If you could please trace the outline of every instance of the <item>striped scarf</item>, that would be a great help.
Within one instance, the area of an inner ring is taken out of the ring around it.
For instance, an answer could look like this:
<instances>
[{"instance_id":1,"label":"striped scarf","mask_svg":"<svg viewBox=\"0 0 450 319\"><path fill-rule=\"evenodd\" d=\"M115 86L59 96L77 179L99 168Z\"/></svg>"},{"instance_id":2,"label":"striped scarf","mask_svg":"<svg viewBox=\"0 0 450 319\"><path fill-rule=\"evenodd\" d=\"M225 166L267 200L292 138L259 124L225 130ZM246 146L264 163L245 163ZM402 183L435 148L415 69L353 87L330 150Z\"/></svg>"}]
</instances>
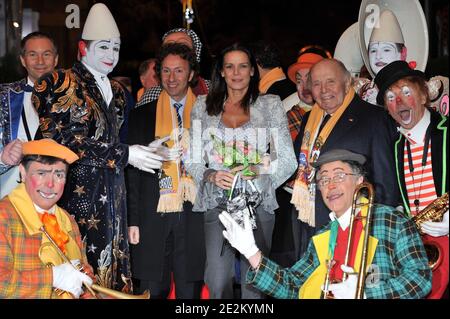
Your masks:
<instances>
[{"instance_id":1,"label":"striped scarf","mask_svg":"<svg viewBox=\"0 0 450 319\"><path fill-rule=\"evenodd\" d=\"M322 147L325 143L327 138L342 115L354 97L355 91L351 88L345 97L342 104L325 125L317 138L314 138L319 128L325 113L325 111L321 109L317 103L313 106L305 128L299 158L299 163L291 201L299 212L298 219L315 228L315 184L314 180L315 176L315 169L310 165L318 159Z\"/></svg>"},{"instance_id":2,"label":"striped scarf","mask_svg":"<svg viewBox=\"0 0 450 319\"><path fill-rule=\"evenodd\" d=\"M157 212L162 213L179 212L183 211L183 201L195 202L196 192L196 187L192 177L188 175L182 161L170 161L164 162L160 172L159 180L160 194L160 198L158 203ZM175 128L178 128L178 123L176 111L171 105L170 101L170 97L164 89L161 93L157 103L156 117L155 138L161 138L168 135L172 135L172 139L167 143L169 148L175 144L186 148L186 135L179 142L176 134L172 134ZM183 125L185 129L190 129L190 116L192 108L196 98L191 89L189 87L183 114Z\"/></svg>"}]
</instances>

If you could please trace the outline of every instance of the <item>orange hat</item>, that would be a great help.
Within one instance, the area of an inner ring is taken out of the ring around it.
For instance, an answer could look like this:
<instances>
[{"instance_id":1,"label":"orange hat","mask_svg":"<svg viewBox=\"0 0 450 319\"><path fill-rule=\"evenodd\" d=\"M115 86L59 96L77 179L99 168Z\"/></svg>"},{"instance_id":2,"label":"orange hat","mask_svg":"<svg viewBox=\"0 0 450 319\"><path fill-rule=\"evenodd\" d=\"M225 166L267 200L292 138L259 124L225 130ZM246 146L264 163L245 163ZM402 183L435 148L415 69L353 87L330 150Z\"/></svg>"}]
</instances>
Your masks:
<instances>
[{"instance_id":1,"label":"orange hat","mask_svg":"<svg viewBox=\"0 0 450 319\"><path fill-rule=\"evenodd\" d=\"M23 155L40 155L51 156L65 160L67 163L71 164L79 158L75 153L68 148L58 143L52 139L45 138L47 139L36 140L23 143L23 149L22 151Z\"/></svg>"},{"instance_id":2,"label":"orange hat","mask_svg":"<svg viewBox=\"0 0 450 319\"><path fill-rule=\"evenodd\" d=\"M288 71L288 76L291 81L295 83L296 83L296 72L301 69L309 69L315 64L325 58L321 56L321 55L313 53L304 53L297 58L297 62L289 66Z\"/></svg>"}]
</instances>

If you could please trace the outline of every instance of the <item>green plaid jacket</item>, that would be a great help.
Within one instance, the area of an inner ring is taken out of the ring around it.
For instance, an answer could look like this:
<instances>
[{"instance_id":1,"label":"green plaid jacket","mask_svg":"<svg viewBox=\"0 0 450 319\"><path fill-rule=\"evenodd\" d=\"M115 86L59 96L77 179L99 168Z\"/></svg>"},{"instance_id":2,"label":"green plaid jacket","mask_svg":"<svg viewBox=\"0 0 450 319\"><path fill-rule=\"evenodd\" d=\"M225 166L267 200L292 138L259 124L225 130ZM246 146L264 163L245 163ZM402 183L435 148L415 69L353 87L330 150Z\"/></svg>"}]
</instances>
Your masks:
<instances>
[{"instance_id":1,"label":"green plaid jacket","mask_svg":"<svg viewBox=\"0 0 450 319\"><path fill-rule=\"evenodd\" d=\"M378 239L378 243L372 264L376 267L377 271L373 281L366 280L365 293L368 299L411 299L424 298L431 290L431 280L432 274L428 264L426 253L419 234L414 224L408 217L388 206L377 205L373 212L373 219L371 235ZM317 267L319 262L315 248L311 240L307 250L300 260L290 268L282 268L264 256L257 271L250 269L247 274L247 281L263 292L276 298L287 298L296 299L300 288ZM321 233L330 230L330 223L318 231Z\"/></svg>"}]
</instances>

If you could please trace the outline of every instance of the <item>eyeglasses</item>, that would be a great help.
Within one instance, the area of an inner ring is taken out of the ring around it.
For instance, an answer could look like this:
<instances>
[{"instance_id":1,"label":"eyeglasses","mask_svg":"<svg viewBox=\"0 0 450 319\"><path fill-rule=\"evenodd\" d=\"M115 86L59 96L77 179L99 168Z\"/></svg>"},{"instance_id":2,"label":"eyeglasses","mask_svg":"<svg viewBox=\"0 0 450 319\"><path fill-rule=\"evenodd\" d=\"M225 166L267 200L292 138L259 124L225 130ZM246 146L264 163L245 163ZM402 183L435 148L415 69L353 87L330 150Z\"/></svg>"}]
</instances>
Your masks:
<instances>
[{"instance_id":1,"label":"eyeglasses","mask_svg":"<svg viewBox=\"0 0 450 319\"><path fill-rule=\"evenodd\" d=\"M331 181L335 184L340 183L344 181L347 175L356 176L357 174L341 172L342 173L338 173L332 177L331 178L327 177L319 178L321 179L317 180L317 183L320 188L323 188L329 185Z\"/></svg>"}]
</instances>

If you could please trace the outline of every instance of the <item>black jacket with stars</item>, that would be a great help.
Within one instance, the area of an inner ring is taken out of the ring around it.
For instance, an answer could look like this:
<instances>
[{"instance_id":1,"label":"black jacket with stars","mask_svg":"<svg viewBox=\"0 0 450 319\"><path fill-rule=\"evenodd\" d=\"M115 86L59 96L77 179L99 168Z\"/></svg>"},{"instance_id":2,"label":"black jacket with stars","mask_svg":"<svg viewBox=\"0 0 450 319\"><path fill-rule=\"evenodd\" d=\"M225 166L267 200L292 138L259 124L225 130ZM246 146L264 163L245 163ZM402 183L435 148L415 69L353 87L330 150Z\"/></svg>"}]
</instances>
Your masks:
<instances>
[{"instance_id":1,"label":"black jacket with stars","mask_svg":"<svg viewBox=\"0 0 450 319\"><path fill-rule=\"evenodd\" d=\"M42 77L36 84L32 100L40 118L40 126L43 137L53 139L66 146L79 155L80 159L71 165L67 179L64 194L59 204L75 217L86 246L88 261L94 269L98 284L116 289L131 289L127 229L126 194L124 178L124 170L128 160L128 146L119 142L119 129L123 121L123 111L125 107L124 93L116 91L117 86L113 86L113 99L108 106L104 100L93 75L80 63L75 63L72 69L55 71Z\"/></svg>"}]
</instances>

